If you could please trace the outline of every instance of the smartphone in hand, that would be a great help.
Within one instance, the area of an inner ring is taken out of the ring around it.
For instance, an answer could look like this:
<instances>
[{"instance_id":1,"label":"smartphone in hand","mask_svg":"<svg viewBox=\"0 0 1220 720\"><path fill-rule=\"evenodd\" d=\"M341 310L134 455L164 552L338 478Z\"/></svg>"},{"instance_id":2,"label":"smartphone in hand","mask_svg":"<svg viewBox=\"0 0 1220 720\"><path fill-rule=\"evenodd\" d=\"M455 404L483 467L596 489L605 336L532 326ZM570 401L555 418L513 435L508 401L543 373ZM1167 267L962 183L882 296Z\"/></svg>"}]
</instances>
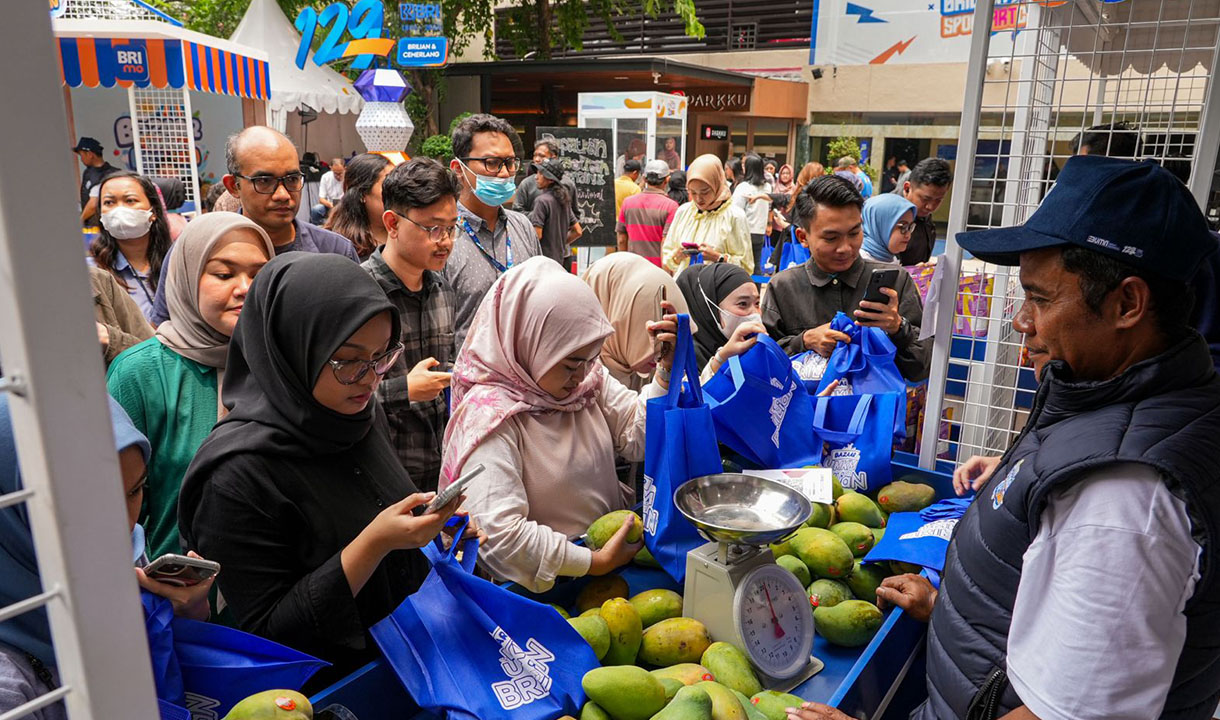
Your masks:
<instances>
[{"instance_id":1,"label":"smartphone in hand","mask_svg":"<svg viewBox=\"0 0 1220 720\"><path fill-rule=\"evenodd\" d=\"M863 300L886 305L891 301L889 297L881 292L882 288L896 289L900 268L876 268L872 271Z\"/></svg>"},{"instance_id":2,"label":"smartphone in hand","mask_svg":"<svg viewBox=\"0 0 1220 720\"><path fill-rule=\"evenodd\" d=\"M215 576L220 570L220 564L212 561L175 554L166 554L154 560L143 569L146 576L161 583L182 587L187 587L199 584Z\"/></svg>"},{"instance_id":3,"label":"smartphone in hand","mask_svg":"<svg viewBox=\"0 0 1220 720\"><path fill-rule=\"evenodd\" d=\"M460 495L471 481L485 470L484 464L478 464L442 491L438 492L431 502L425 507L423 514L427 514L435 512L447 505Z\"/></svg>"}]
</instances>

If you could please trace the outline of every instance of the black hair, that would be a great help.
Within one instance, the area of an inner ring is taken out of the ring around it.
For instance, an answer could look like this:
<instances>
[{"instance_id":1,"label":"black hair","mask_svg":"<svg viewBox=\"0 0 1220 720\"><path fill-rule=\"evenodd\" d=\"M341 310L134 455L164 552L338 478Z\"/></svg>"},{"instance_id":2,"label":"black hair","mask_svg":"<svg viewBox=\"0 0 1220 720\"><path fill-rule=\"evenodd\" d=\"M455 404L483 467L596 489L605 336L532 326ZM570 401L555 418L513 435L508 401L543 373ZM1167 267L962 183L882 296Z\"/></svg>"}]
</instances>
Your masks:
<instances>
[{"instance_id":1,"label":"black hair","mask_svg":"<svg viewBox=\"0 0 1220 720\"><path fill-rule=\"evenodd\" d=\"M154 290L159 284L163 262L172 242L164 205L153 182L148 177L127 171L119 171L107 175L99 185L98 203L99 215L101 214L102 193L106 184L115 179L122 178L132 178L137 181L149 202L154 218L150 227L147 251L147 258L149 262L149 280ZM98 236L90 246L90 252L97 266L111 273L119 284L126 289L130 290L124 280L117 275L115 268L120 251L118 241L101 224Z\"/></svg>"},{"instance_id":2,"label":"black hair","mask_svg":"<svg viewBox=\"0 0 1220 720\"><path fill-rule=\"evenodd\" d=\"M1088 249L1075 246L1064 246L1061 252L1061 262L1065 271L1077 275L1080 289L1086 306L1094 316L1100 317L1104 301L1126 278L1135 277L1144 281L1149 287L1152 305L1151 311L1159 328L1168 339L1175 339L1189 332L1189 320L1194 303L1194 293L1187 283L1144 272L1132 266Z\"/></svg>"},{"instance_id":3,"label":"black hair","mask_svg":"<svg viewBox=\"0 0 1220 720\"><path fill-rule=\"evenodd\" d=\"M473 139L476 134L486 132L504 134L513 144L515 153L520 154L520 140L515 129L506 120L490 114L476 114L467 117L457 124L453 130L451 139L453 156L460 159L468 157L472 147Z\"/></svg>"},{"instance_id":4,"label":"black hair","mask_svg":"<svg viewBox=\"0 0 1220 720\"><path fill-rule=\"evenodd\" d=\"M841 177L829 175L813 179L797 194L794 205L795 220L799 226L808 232L817 213L817 205L835 208L853 206L863 210L864 199L853 183Z\"/></svg>"},{"instance_id":5,"label":"black hair","mask_svg":"<svg viewBox=\"0 0 1220 720\"><path fill-rule=\"evenodd\" d=\"M627 159L624 164L624 174L628 174L632 172L637 172L642 169L639 161L635 159Z\"/></svg>"},{"instance_id":6,"label":"black hair","mask_svg":"<svg viewBox=\"0 0 1220 720\"><path fill-rule=\"evenodd\" d=\"M558 145L553 141L549 139L539 139L534 144L534 149L536 150L540 147L545 146L553 157L558 157L560 153Z\"/></svg>"},{"instance_id":7,"label":"black hair","mask_svg":"<svg viewBox=\"0 0 1220 720\"><path fill-rule=\"evenodd\" d=\"M542 192L549 192L555 196L564 208L571 208L573 199L570 195L569 189L560 181L551 180L547 178L550 183Z\"/></svg>"},{"instance_id":8,"label":"black hair","mask_svg":"<svg viewBox=\"0 0 1220 720\"><path fill-rule=\"evenodd\" d=\"M905 158L897 160L897 165L900 166L909 166L908 162Z\"/></svg>"},{"instance_id":9,"label":"black hair","mask_svg":"<svg viewBox=\"0 0 1220 720\"><path fill-rule=\"evenodd\" d=\"M743 177L737 178L751 184L760 189L766 184L764 165L762 158L758 155L754 153L747 153L742 159Z\"/></svg>"},{"instance_id":10,"label":"black hair","mask_svg":"<svg viewBox=\"0 0 1220 720\"><path fill-rule=\"evenodd\" d=\"M923 185L931 185L939 187L947 187L952 181L952 175L949 164L945 159L931 157L923 159L912 169L908 180L912 187Z\"/></svg>"},{"instance_id":11,"label":"black hair","mask_svg":"<svg viewBox=\"0 0 1220 720\"><path fill-rule=\"evenodd\" d=\"M167 211L172 212L182 207L186 201L186 191L184 182L180 178L174 177L160 177L151 179L160 191Z\"/></svg>"},{"instance_id":12,"label":"black hair","mask_svg":"<svg viewBox=\"0 0 1220 720\"><path fill-rule=\"evenodd\" d=\"M1140 136L1137 128L1125 122L1118 122L1093 126L1079 133L1072 141L1071 148L1073 154L1078 153L1081 147L1087 148L1090 155L1099 155L1111 157L1134 159L1138 157Z\"/></svg>"},{"instance_id":13,"label":"black hair","mask_svg":"<svg viewBox=\"0 0 1220 720\"><path fill-rule=\"evenodd\" d=\"M216 182L210 186L203 199L202 208L204 213L213 212L216 203L219 198L226 190L222 182Z\"/></svg>"},{"instance_id":14,"label":"black hair","mask_svg":"<svg viewBox=\"0 0 1220 720\"><path fill-rule=\"evenodd\" d=\"M380 154L365 153L352 159L346 166L343 182L343 195L330 213L324 227L346 237L353 245L359 257L366 257L376 249L376 244L371 232L371 228L364 203L364 199L376 185L382 172L391 162Z\"/></svg>"},{"instance_id":15,"label":"black hair","mask_svg":"<svg viewBox=\"0 0 1220 720\"><path fill-rule=\"evenodd\" d=\"M427 157L417 157L393 169L383 181L382 192L383 205L388 210L403 213L411 209L427 207L446 197L458 198L461 189L457 176L451 170L435 160Z\"/></svg>"},{"instance_id":16,"label":"black hair","mask_svg":"<svg viewBox=\"0 0 1220 720\"><path fill-rule=\"evenodd\" d=\"M689 198L686 187L686 173L682 170L674 170L669 177L668 190L667 194L669 198L681 205L689 201Z\"/></svg>"}]
</instances>

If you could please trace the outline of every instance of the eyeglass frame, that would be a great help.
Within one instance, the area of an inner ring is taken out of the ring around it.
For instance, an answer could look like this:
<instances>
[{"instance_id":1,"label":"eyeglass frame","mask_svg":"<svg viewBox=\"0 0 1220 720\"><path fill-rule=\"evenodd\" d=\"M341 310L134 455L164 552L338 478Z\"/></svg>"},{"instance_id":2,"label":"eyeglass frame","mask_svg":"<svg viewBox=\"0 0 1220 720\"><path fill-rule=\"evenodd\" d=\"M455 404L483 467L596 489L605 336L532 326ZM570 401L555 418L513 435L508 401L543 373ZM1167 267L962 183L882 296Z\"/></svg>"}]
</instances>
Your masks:
<instances>
[{"instance_id":1,"label":"eyeglass frame","mask_svg":"<svg viewBox=\"0 0 1220 720\"><path fill-rule=\"evenodd\" d=\"M508 170L510 174L514 174L522 167L522 162L520 158L514 155L510 157L491 156L475 157L462 157L457 159L468 167L468 163L475 160L480 161L487 172L498 174L501 169L505 169L506 164L510 162L514 163L513 167ZM496 161L500 166L494 169L488 164L488 161Z\"/></svg>"},{"instance_id":2,"label":"eyeglass frame","mask_svg":"<svg viewBox=\"0 0 1220 720\"><path fill-rule=\"evenodd\" d=\"M430 226L426 226L395 210L389 210L395 215L411 223L422 230L427 231L429 240L434 243L440 243L446 238L442 237L434 237L437 231L441 229L442 225ZM449 227L448 239L454 239L456 238L459 225L455 224Z\"/></svg>"},{"instance_id":3,"label":"eyeglass frame","mask_svg":"<svg viewBox=\"0 0 1220 720\"><path fill-rule=\"evenodd\" d=\"M902 222L895 223L894 228L898 230L904 235L911 235L918 224L914 221L907 223L900 223Z\"/></svg>"},{"instance_id":4,"label":"eyeglass frame","mask_svg":"<svg viewBox=\"0 0 1220 720\"><path fill-rule=\"evenodd\" d=\"M354 385L366 376L370 369L381 378L389 372L400 357L405 348L403 342L398 342L383 353L369 360L340 360L328 359L327 362L330 366L337 382L343 385ZM339 375L340 370L343 366L354 363L361 365L355 377L349 381L343 380ZM376 367L377 363L392 355L393 357L383 372L377 372Z\"/></svg>"},{"instance_id":5,"label":"eyeglass frame","mask_svg":"<svg viewBox=\"0 0 1220 720\"><path fill-rule=\"evenodd\" d=\"M255 192L264 195L274 195L278 188L282 185L287 192L292 193L299 192L303 189L305 182L305 174L299 171L281 176L275 177L268 175L249 176L238 173L234 175L236 177L250 181ZM257 187L260 180L265 181L274 179L275 183L269 191L264 192ZM300 178L300 186L294 190L288 187L287 180L290 178Z\"/></svg>"}]
</instances>

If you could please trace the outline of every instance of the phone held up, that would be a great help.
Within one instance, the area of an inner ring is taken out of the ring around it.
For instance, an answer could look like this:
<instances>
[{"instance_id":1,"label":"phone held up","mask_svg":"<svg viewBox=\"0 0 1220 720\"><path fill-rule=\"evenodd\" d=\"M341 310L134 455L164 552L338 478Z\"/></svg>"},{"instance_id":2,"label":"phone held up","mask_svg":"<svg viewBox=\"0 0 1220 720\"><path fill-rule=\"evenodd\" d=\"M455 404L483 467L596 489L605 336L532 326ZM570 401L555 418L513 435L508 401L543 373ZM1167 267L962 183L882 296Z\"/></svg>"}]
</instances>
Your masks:
<instances>
[{"instance_id":1,"label":"phone held up","mask_svg":"<svg viewBox=\"0 0 1220 720\"><path fill-rule=\"evenodd\" d=\"M900 268L876 268L872 271L863 300L886 305L890 302L890 297L880 292L882 288L896 289Z\"/></svg>"}]
</instances>

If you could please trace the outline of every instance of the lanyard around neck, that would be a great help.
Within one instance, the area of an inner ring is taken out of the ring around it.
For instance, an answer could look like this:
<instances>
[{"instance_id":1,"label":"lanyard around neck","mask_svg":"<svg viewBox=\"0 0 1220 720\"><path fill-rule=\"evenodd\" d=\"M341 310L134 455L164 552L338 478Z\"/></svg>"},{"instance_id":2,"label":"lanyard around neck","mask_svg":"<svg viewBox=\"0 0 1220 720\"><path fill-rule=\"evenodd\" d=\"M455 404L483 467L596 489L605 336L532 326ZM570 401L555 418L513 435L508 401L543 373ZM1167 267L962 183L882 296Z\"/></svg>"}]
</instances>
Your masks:
<instances>
[{"instance_id":1,"label":"lanyard around neck","mask_svg":"<svg viewBox=\"0 0 1220 720\"><path fill-rule=\"evenodd\" d=\"M505 236L507 265L497 260L484 246L479 239L476 233L470 225L468 221L464 219L462 222L464 230L476 247L484 256L500 273L504 273L513 266L513 257L511 243L511 237L506 228Z\"/></svg>"}]
</instances>

